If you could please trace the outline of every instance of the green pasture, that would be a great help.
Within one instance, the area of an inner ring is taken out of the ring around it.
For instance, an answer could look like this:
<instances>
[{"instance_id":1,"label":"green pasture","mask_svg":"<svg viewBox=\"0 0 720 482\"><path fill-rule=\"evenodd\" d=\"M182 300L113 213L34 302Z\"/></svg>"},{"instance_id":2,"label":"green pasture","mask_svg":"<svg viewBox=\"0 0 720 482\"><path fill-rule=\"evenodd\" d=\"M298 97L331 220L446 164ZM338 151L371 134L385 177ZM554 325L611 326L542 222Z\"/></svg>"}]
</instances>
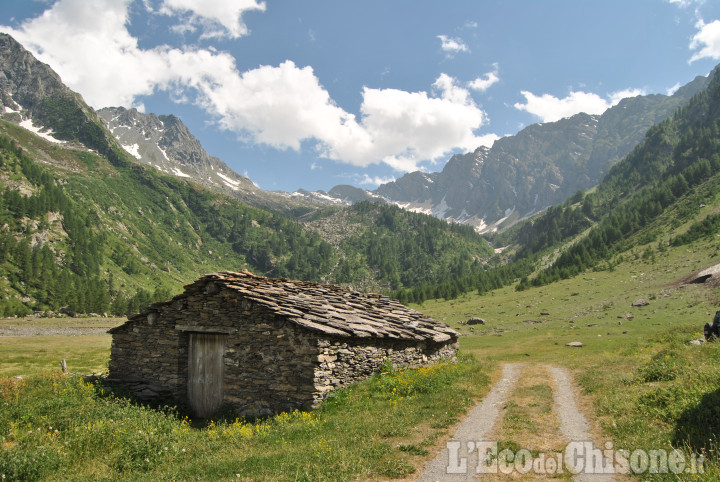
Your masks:
<instances>
[{"instance_id":1,"label":"green pasture","mask_svg":"<svg viewBox=\"0 0 720 482\"><path fill-rule=\"evenodd\" d=\"M72 373L100 372L108 365L109 335L0 337L0 374L6 377L0 386L0 472L25 479L83 479L328 480L409 478L442 447L453 426L485 393L503 361L564 365L572 370L606 439L625 449L674 449L705 456L704 474L692 475L691 480L716 480L720 472L716 449L720 395L720 344L689 345L690 340L702 338L702 328L719 307L717 288L680 283L690 274L720 261L707 254L716 251L711 241L691 249L681 248L658 252L653 263L642 255L647 246L627 254L612 270L590 271L573 279L518 292L512 286L481 296L469 294L453 301L428 301L416 308L460 330L464 362L432 371L389 372L334 394L320 409L308 414L287 414L260 421L221 419L207 423L194 423L175 410L144 407L83 382L81 377L59 375L59 360L65 358ZM51 329L64 322L83 326L84 320L3 320L7 328L32 323ZM533 433L534 419L518 426L530 411L518 406L513 419L515 434ZM487 323L470 327L463 323L470 317L482 317ZM675 475L652 474L653 479L677 480ZM648 306L632 307L633 301L647 299ZM564 346L573 340L585 344L580 348Z\"/></svg>"}]
</instances>

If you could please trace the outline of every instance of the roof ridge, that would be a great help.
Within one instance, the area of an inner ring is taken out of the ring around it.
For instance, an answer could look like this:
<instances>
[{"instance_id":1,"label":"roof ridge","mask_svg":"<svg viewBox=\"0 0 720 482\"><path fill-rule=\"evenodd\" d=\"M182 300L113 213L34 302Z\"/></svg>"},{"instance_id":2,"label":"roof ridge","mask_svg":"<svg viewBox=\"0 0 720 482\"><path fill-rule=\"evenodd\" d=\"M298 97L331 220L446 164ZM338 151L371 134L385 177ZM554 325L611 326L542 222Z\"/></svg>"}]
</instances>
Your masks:
<instances>
[{"instance_id":1,"label":"roof ridge","mask_svg":"<svg viewBox=\"0 0 720 482\"><path fill-rule=\"evenodd\" d=\"M128 318L132 321L177 299L204 291L212 295L218 291L209 283L216 283L224 289L232 290L242 297L260 305L271 312L305 328L331 335L432 341L445 342L458 337L458 333L447 325L384 295L375 293L365 294L336 285L261 276L246 270L234 271L222 271L206 275L185 287L185 292L168 301L151 305L140 314Z\"/></svg>"}]
</instances>

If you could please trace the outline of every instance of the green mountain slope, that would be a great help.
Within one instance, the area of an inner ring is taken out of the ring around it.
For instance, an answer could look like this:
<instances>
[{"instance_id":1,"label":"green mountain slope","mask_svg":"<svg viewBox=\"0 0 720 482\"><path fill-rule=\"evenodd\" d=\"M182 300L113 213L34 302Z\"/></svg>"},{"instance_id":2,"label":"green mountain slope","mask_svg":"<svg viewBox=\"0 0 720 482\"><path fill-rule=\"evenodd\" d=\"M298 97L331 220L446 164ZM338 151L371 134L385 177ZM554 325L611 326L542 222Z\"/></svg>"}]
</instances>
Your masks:
<instances>
[{"instance_id":1,"label":"green mountain slope","mask_svg":"<svg viewBox=\"0 0 720 482\"><path fill-rule=\"evenodd\" d=\"M309 223L329 242L340 251L340 259L330 275L338 282L360 287L378 288L387 291L456 279L478 271L494 253L488 243L469 226L450 224L431 216L405 211L395 206L364 202L349 206Z\"/></svg>"},{"instance_id":2,"label":"green mountain slope","mask_svg":"<svg viewBox=\"0 0 720 482\"><path fill-rule=\"evenodd\" d=\"M235 197L198 185L191 179L171 177L134 159L106 129L96 113L46 65L39 62L10 37L0 33L0 255L0 316L17 315L66 307L73 311L127 313L154 299L165 298L183 284L211 271L245 269L264 275L349 284L363 289L386 290L416 286L434 277L443 278L463 273L490 255L487 243L470 229L454 227L424 215L411 215L394 208L359 207L348 211L327 210L314 212L315 217L334 212L357 228L344 242L332 244L322 239L321 233L282 213L314 215L295 201L280 201L282 214L250 206Z\"/></svg>"},{"instance_id":3,"label":"green mountain slope","mask_svg":"<svg viewBox=\"0 0 720 482\"><path fill-rule=\"evenodd\" d=\"M236 200L219 195L191 183L165 176L121 157L121 168L94 152L51 144L12 124L0 121L0 227L0 243L3 255L0 267L1 315L23 314L35 310L54 310L67 305L74 311L124 313L151 299L150 293L159 289L158 296L163 296L203 273L224 269L248 269L268 275L320 280L335 258L332 247L293 219L249 207Z\"/></svg>"},{"instance_id":4,"label":"green mountain slope","mask_svg":"<svg viewBox=\"0 0 720 482\"><path fill-rule=\"evenodd\" d=\"M600 265L611 266L613 257L639 245L647 244L687 223L693 226L690 232L679 237L677 242L690 242L695 238L715 234L714 214L706 220L707 212L701 208L712 203L720 191L720 77L715 70L707 87L670 118L651 128L643 142L611 170L595 191L584 196L580 193L563 206L552 209L516 231L515 241L520 244L519 257L555 248L592 226L582 237L560 252L555 260L532 279L521 284L543 285L556 280L573 276L583 271Z\"/></svg>"},{"instance_id":5,"label":"green mountain slope","mask_svg":"<svg viewBox=\"0 0 720 482\"><path fill-rule=\"evenodd\" d=\"M635 248L642 247L642 256L652 260L655 253L665 251L669 244L678 246L713 237L720 233L720 217L717 199L720 194L720 76L717 69L703 82L704 88L667 119L649 129L643 141L611 169L602 182L589 193L579 191L565 202L503 232L487 236L495 246L502 246L506 264L477 275L454 280L460 287L459 293L477 289L482 292L489 286L498 287L511 284L520 279L518 289L543 285L575 276L589 269L601 270L611 269L628 255L639 256ZM437 284L425 289L427 295L417 288L409 292L409 300L421 301L427 298L447 297Z\"/></svg>"},{"instance_id":6,"label":"green mountain slope","mask_svg":"<svg viewBox=\"0 0 720 482\"><path fill-rule=\"evenodd\" d=\"M165 297L202 274L215 271L244 269L270 276L348 284L357 288L387 291L460 276L477 268L493 253L486 241L469 227L453 226L426 215L405 212L398 208L367 203L343 210L329 210L330 215L308 226L292 218L248 206L238 200L133 162L121 150L115 163L83 147L53 144L12 123L0 121L0 296L0 317L65 308L78 312L110 312L118 314L134 311L141 305ZM341 234L339 243L332 239L332 233ZM330 228L334 224L353 229Z\"/></svg>"}]
</instances>

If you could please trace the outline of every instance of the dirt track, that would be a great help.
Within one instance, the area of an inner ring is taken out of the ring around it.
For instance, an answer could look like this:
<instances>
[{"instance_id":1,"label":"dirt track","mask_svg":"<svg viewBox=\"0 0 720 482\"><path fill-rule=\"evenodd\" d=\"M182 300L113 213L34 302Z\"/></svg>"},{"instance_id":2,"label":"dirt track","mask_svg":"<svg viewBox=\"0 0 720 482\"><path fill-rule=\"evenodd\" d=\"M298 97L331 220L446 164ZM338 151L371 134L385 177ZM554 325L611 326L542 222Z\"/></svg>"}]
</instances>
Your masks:
<instances>
[{"instance_id":1,"label":"dirt track","mask_svg":"<svg viewBox=\"0 0 720 482\"><path fill-rule=\"evenodd\" d=\"M504 410L512 396L514 388L527 366L522 364L506 364L503 368L502 376L482 402L474 408L457 427L446 448L441 451L436 458L428 462L417 480L422 481L457 481L476 480L480 478L529 478L535 479L556 478L557 474L525 474L513 473L505 474L490 470L489 475L477 474L476 470L480 465L479 452L484 453L486 448L478 443L491 443L498 440L504 440L504 434L499 430L504 414ZM592 441L589 424L585 416L578 408L576 388L573 386L571 374L564 368L546 366L542 367L547 374L549 384L553 386L554 414L558 418L563 445L572 442L594 443L599 448L597 441ZM577 481L604 481L615 480L612 476L591 474L581 472L571 477Z\"/></svg>"}]
</instances>

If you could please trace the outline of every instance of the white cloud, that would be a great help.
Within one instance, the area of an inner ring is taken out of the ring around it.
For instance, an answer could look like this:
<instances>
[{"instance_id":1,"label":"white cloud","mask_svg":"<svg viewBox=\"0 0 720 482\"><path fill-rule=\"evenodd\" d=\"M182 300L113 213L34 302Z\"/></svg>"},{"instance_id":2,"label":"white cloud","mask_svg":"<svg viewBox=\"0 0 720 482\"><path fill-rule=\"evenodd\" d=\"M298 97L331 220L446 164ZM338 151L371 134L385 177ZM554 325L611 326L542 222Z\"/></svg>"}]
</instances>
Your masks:
<instances>
[{"instance_id":1,"label":"white cloud","mask_svg":"<svg viewBox=\"0 0 720 482\"><path fill-rule=\"evenodd\" d=\"M538 96L528 91L521 91L526 100L525 104L517 103L513 106L519 110L524 110L541 118L543 122L553 122L571 116L580 112L585 112L589 114L599 114L605 111L608 106L606 101L596 94L581 92L572 92L564 98L560 99L549 94L545 94Z\"/></svg>"},{"instance_id":2,"label":"white cloud","mask_svg":"<svg viewBox=\"0 0 720 482\"><path fill-rule=\"evenodd\" d=\"M674 94L679 90L682 85L679 81L678 83L677 83L668 89L667 89L666 93L668 96L672 96Z\"/></svg>"},{"instance_id":3,"label":"white cloud","mask_svg":"<svg viewBox=\"0 0 720 482\"><path fill-rule=\"evenodd\" d=\"M565 97L561 99L548 94L538 96L528 91L521 91L527 102L513 104L516 109L525 111L537 116L544 122L553 122L583 112L589 114L601 114L614 105L620 102L623 98L643 95L644 91L637 89L627 89L609 94L607 100L594 93L580 92L573 91Z\"/></svg>"},{"instance_id":4,"label":"white cloud","mask_svg":"<svg viewBox=\"0 0 720 482\"><path fill-rule=\"evenodd\" d=\"M681 8L686 8L690 7L694 5L699 5L703 4L706 0L668 0L668 3L677 5Z\"/></svg>"},{"instance_id":5,"label":"white cloud","mask_svg":"<svg viewBox=\"0 0 720 482\"><path fill-rule=\"evenodd\" d=\"M433 84L433 86L440 94L441 98L450 102L462 105L473 105L473 101L468 90L456 85L454 78L444 73L442 73Z\"/></svg>"},{"instance_id":6,"label":"white cloud","mask_svg":"<svg viewBox=\"0 0 720 482\"><path fill-rule=\"evenodd\" d=\"M254 10L265 11L266 7L265 3L254 0L236 0L232 1L222 0L164 0L159 12L166 15L174 16L181 14L189 13L190 15L185 22L177 26L174 30L181 33L185 31L195 31L197 24L203 28L202 38L223 37L238 38L249 33L246 24L242 21L242 17L245 12Z\"/></svg>"},{"instance_id":7,"label":"white cloud","mask_svg":"<svg viewBox=\"0 0 720 482\"><path fill-rule=\"evenodd\" d=\"M121 1L101 0L90 2L83 0L63 0L56 3L39 17L23 23L19 29L0 27L33 52L42 61L50 64L68 86L81 93L87 102L97 107L112 105L131 106L137 96L151 94L157 84L168 80L167 68L163 60L163 49L142 51L138 49L137 42L126 29L128 0Z\"/></svg>"},{"instance_id":8,"label":"white cloud","mask_svg":"<svg viewBox=\"0 0 720 482\"><path fill-rule=\"evenodd\" d=\"M462 39L458 38L452 38L445 35L438 35L437 38L441 40L441 49L445 52L451 55L461 52L469 52L469 49Z\"/></svg>"},{"instance_id":9,"label":"white cloud","mask_svg":"<svg viewBox=\"0 0 720 482\"><path fill-rule=\"evenodd\" d=\"M241 73L232 55L212 49L158 47L143 50L127 29L129 0L59 0L40 16L25 22L17 29L1 27L53 68L73 90L80 92L88 103L96 108L108 106L141 106L139 97L165 90L175 102L194 103L206 111L222 128L236 133L243 141L266 144L279 149L299 150L313 144L321 156L340 162L361 166L383 162L400 171L415 171L421 162L435 160L457 149L468 151L494 142L495 135L476 136L475 131L486 123L486 115L473 101L468 91L446 74L440 75L433 85L433 92L408 92L400 90L364 88L359 118L336 105L310 66L301 67L288 60L276 66L266 65ZM203 14L211 17L210 10L202 10ZM192 11L200 16L200 7Z\"/></svg>"},{"instance_id":10,"label":"white cloud","mask_svg":"<svg viewBox=\"0 0 720 482\"><path fill-rule=\"evenodd\" d=\"M720 20L716 20L706 25L702 19L697 22L696 26L699 31L694 35L690 45L691 50L699 50L692 55L689 63L705 58L711 58L715 60L720 59Z\"/></svg>"},{"instance_id":11,"label":"white cloud","mask_svg":"<svg viewBox=\"0 0 720 482\"><path fill-rule=\"evenodd\" d=\"M424 160L435 160L454 149L473 150L488 140L475 135L474 131L486 123L486 114L474 104L467 91L457 86L451 77L443 74L434 82L434 87L441 91L440 97L431 97L425 92L408 92L392 89L371 89L366 87L363 93L362 116L362 127L372 140L369 150L364 153L364 162L370 162L374 159L378 158L398 171L408 171L417 170L418 163Z\"/></svg>"},{"instance_id":12,"label":"white cloud","mask_svg":"<svg viewBox=\"0 0 720 482\"><path fill-rule=\"evenodd\" d=\"M290 148L299 151L303 140L314 138L324 142L343 134L355 124L354 117L335 105L327 92L320 84L311 67L298 68L292 61L286 61L276 67L264 66L239 74L236 70L221 66L213 71L223 73L205 78L193 72L186 82L196 88L200 94L199 101L203 108L219 118L221 126L229 130L250 135L253 140L282 149ZM198 68L205 68L206 61L198 61Z\"/></svg>"},{"instance_id":13,"label":"white cloud","mask_svg":"<svg viewBox=\"0 0 720 482\"><path fill-rule=\"evenodd\" d=\"M607 107L610 107L618 104L622 99L634 97L648 94L645 90L641 89L631 88L611 93L608 97L609 97L610 105Z\"/></svg>"},{"instance_id":14,"label":"white cloud","mask_svg":"<svg viewBox=\"0 0 720 482\"><path fill-rule=\"evenodd\" d=\"M393 176L387 177L374 176L372 177L367 174L363 174L363 177L358 180L358 184L363 185L367 185L376 187L380 185L385 184L392 182L396 180Z\"/></svg>"},{"instance_id":15,"label":"white cloud","mask_svg":"<svg viewBox=\"0 0 720 482\"><path fill-rule=\"evenodd\" d=\"M501 138L501 136L499 136L493 133L489 134L486 134L476 138L478 142L478 147L482 146L487 147L492 147L495 141Z\"/></svg>"},{"instance_id":16,"label":"white cloud","mask_svg":"<svg viewBox=\"0 0 720 482\"><path fill-rule=\"evenodd\" d=\"M201 105L220 119L220 124L226 129L243 134L250 140L283 149L300 150L304 140L316 140L319 156L358 166L382 162L401 172L416 170L420 162L439 158L455 149L472 150L491 141L486 137L476 137L473 131L485 123L485 113L473 103L468 91L457 86L454 80L443 73L432 86L440 93L435 98L424 92L406 92L401 90L364 88L360 120L336 105L309 66L300 68L291 61L286 61L276 67L263 66L239 75L232 75L216 81L215 85L197 85L202 94Z\"/></svg>"},{"instance_id":17,"label":"white cloud","mask_svg":"<svg viewBox=\"0 0 720 482\"><path fill-rule=\"evenodd\" d=\"M497 63L493 64L494 70L483 75L485 76L476 78L476 79L468 83L468 87L473 90L484 92L488 90L489 88L500 80L498 74L498 64Z\"/></svg>"}]
</instances>

